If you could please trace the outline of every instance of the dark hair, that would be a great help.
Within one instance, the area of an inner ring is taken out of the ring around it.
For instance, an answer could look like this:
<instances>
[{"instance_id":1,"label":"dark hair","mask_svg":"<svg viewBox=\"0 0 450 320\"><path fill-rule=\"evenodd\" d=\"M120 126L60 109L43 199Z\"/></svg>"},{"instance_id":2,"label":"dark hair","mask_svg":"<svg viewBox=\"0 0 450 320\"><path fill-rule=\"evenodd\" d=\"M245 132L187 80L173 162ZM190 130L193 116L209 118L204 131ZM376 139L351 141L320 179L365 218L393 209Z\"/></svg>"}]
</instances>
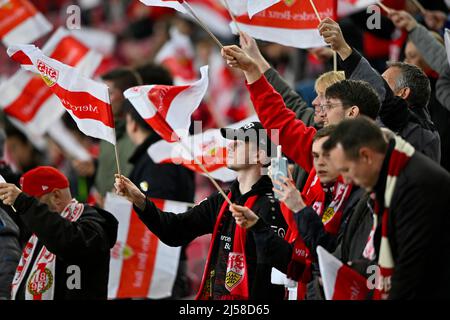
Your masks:
<instances>
[{"instance_id":1,"label":"dark hair","mask_svg":"<svg viewBox=\"0 0 450 320\"><path fill-rule=\"evenodd\" d=\"M334 131L336 127L335 125L329 125L317 131L313 138L313 142L325 137L329 137Z\"/></svg>"},{"instance_id":2,"label":"dark hair","mask_svg":"<svg viewBox=\"0 0 450 320\"><path fill-rule=\"evenodd\" d=\"M33 146L27 136L21 131L15 127L12 123L6 122L5 125L5 134L6 138L10 138L14 137L18 139L21 143L25 145L29 145Z\"/></svg>"},{"instance_id":3,"label":"dark hair","mask_svg":"<svg viewBox=\"0 0 450 320\"><path fill-rule=\"evenodd\" d=\"M142 85L142 80L140 75L135 71L129 68L119 68L111 71L107 73L102 75L102 79L104 80L113 82L116 87L122 92L130 88L135 86Z\"/></svg>"},{"instance_id":4,"label":"dark hair","mask_svg":"<svg viewBox=\"0 0 450 320\"><path fill-rule=\"evenodd\" d=\"M152 63L148 63L140 66L136 68L136 72L140 75L144 85L151 85L155 84L164 85L173 85L173 79L169 71L163 66Z\"/></svg>"},{"instance_id":5,"label":"dark hair","mask_svg":"<svg viewBox=\"0 0 450 320\"><path fill-rule=\"evenodd\" d=\"M397 68L400 70L400 74L397 78L395 82L395 87L393 91L397 91L404 88L410 88L410 94L406 100L410 106L418 107L423 108L427 107L431 96L431 88L430 81L424 72L418 67L414 65L402 62L388 62L387 65L391 68Z\"/></svg>"},{"instance_id":6,"label":"dark hair","mask_svg":"<svg viewBox=\"0 0 450 320\"><path fill-rule=\"evenodd\" d=\"M134 122L135 121L139 128L145 131L150 133L154 132L150 125L143 119L133 106L129 100L124 100L122 107L123 105L124 114L128 114L131 118Z\"/></svg>"},{"instance_id":7,"label":"dark hair","mask_svg":"<svg viewBox=\"0 0 450 320\"><path fill-rule=\"evenodd\" d=\"M367 82L352 80L343 80L332 85L326 89L325 95L327 99L332 99L330 98L339 99L342 103L345 110L353 106L358 106L361 115L364 115L372 119L376 119L381 105L380 99L374 89Z\"/></svg>"},{"instance_id":8,"label":"dark hair","mask_svg":"<svg viewBox=\"0 0 450 320\"><path fill-rule=\"evenodd\" d=\"M359 152L362 147L368 147L380 153L385 153L387 149L387 143L380 128L369 118L363 116L353 119L343 120L335 129L328 140L324 143L322 147L324 151L329 152L339 144L341 145L347 158L354 160L359 158Z\"/></svg>"}]
</instances>

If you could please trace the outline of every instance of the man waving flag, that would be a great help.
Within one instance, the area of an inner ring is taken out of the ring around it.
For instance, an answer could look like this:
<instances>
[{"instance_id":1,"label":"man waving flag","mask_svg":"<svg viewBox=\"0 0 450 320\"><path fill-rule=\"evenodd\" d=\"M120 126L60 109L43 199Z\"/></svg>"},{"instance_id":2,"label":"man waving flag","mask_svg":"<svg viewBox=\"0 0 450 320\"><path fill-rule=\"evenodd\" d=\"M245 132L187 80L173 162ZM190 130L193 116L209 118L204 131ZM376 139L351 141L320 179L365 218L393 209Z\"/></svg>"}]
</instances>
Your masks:
<instances>
[{"instance_id":1,"label":"man waving flag","mask_svg":"<svg viewBox=\"0 0 450 320\"><path fill-rule=\"evenodd\" d=\"M140 86L128 89L124 92L124 96L128 99L140 115L164 140L171 142L181 141L177 131L187 135L191 122L191 115L200 104L206 92L208 85L208 66L204 66L200 68L201 79L191 85L180 86L152 85Z\"/></svg>"},{"instance_id":2,"label":"man waving flag","mask_svg":"<svg viewBox=\"0 0 450 320\"><path fill-rule=\"evenodd\" d=\"M44 81L51 90L60 100L62 104L76 122L79 129L85 134L97 138L105 140L115 145L116 142L113 117L111 107L108 90L107 86L84 77L75 69L46 56L37 48L33 45L19 45L9 47L7 52L10 57L21 64L22 68L40 74Z\"/></svg>"}]
</instances>

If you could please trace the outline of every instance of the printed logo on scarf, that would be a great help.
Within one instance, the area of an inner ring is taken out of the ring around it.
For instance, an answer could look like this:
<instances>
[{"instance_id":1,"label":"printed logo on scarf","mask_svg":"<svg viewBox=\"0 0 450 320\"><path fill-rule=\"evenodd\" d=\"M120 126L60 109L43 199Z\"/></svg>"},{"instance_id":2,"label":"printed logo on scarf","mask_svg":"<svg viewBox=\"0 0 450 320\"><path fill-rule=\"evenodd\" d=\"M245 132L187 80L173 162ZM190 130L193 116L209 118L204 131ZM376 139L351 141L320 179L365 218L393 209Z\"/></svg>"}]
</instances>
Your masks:
<instances>
[{"instance_id":1,"label":"printed logo on scarf","mask_svg":"<svg viewBox=\"0 0 450 320\"><path fill-rule=\"evenodd\" d=\"M226 271L225 285L226 289L231 292L234 288L238 286L243 280L245 272L245 260L244 262L245 256L241 253L231 252L228 257L227 272Z\"/></svg>"},{"instance_id":2,"label":"printed logo on scarf","mask_svg":"<svg viewBox=\"0 0 450 320\"><path fill-rule=\"evenodd\" d=\"M29 293L34 296L39 296L46 292L52 287L54 278L52 272L48 268L44 268L44 270L38 269L33 272L29 279L27 287Z\"/></svg>"},{"instance_id":3,"label":"printed logo on scarf","mask_svg":"<svg viewBox=\"0 0 450 320\"><path fill-rule=\"evenodd\" d=\"M335 212L334 208L332 207L328 207L325 211L322 218L322 222L325 224L326 223L334 216Z\"/></svg>"},{"instance_id":4,"label":"printed logo on scarf","mask_svg":"<svg viewBox=\"0 0 450 320\"><path fill-rule=\"evenodd\" d=\"M37 60L37 68L40 73L42 78L47 86L52 87L57 81L59 76L59 72L41 60Z\"/></svg>"}]
</instances>

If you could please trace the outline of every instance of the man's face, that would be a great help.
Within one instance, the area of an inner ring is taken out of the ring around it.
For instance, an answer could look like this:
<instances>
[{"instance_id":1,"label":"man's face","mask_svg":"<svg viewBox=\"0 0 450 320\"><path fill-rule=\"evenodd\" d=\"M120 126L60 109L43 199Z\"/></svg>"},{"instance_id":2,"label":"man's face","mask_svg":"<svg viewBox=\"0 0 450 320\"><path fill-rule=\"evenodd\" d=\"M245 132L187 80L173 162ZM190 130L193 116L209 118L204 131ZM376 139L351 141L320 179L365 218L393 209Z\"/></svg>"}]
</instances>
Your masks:
<instances>
[{"instance_id":1,"label":"man's face","mask_svg":"<svg viewBox=\"0 0 450 320\"><path fill-rule=\"evenodd\" d=\"M322 107L322 105L326 103L325 92L323 86L317 85L316 88L317 97L312 101L312 104L315 110L314 121L317 125L319 125L323 126L326 117L326 113L324 111Z\"/></svg>"},{"instance_id":2,"label":"man's face","mask_svg":"<svg viewBox=\"0 0 450 320\"><path fill-rule=\"evenodd\" d=\"M234 140L229 143L227 147L227 159L226 157L227 167L236 171L244 169L249 167L258 163L257 148L256 144L251 142L246 142L239 140Z\"/></svg>"},{"instance_id":3,"label":"man's face","mask_svg":"<svg viewBox=\"0 0 450 320\"><path fill-rule=\"evenodd\" d=\"M414 43L410 41L408 41L406 46L405 49L405 58L404 62L417 66L425 72L427 72L430 68L423 58L423 57L418 50Z\"/></svg>"},{"instance_id":4,"label":"man's face","mask_svg":"<svg viewBox=\"0 0 450 320\"><path fill-rule=\"evenodd\" d=\"M321 183L328 183L333 182L339 177L339 173L330 163L328 157L329 155L324 153L322 149L323 143L328 140L329 137L323 137L313 142L312 148L313 162L314 167L317 175L320 179Z\"/></svg>"},{"instance_id":5,"label":"man's face","mask_svg":"<svg viewBox=\"0 0 450 320\"><path fill-rule=\"evenodd\" d=\"M338 144L336 148L332 149L330 152L330 160L333 165L341 175L346 183L349 184L351 183L359 186L369 191L374 187L378 179L378 173L371 161L367 161L367 158L361 156L355 160L351 160L347 158L341 144Z\"/></svg>"},{"instance_id":6,"label":"man's face","mask_svg":"<svg viewBox=\"0 0 450 320\"><path fill-rule=\"evenodd\" d=\"M399 90L397 90L397 86L396 83L398 78L401 74L401 72L399 68L395 67L390 67L381 75L388 84L390 88L394 93L395 95L399 95Z\"/></svg>"},{"instance_id":7,"label":"man's face","mask_svg":"<svg viewBox=\"0 0 450 320\"><path fill-rule=\"evenodd\" d=\"M323 107L325 111L325 115L324 126L340 124L339 123L346 118L346 112L340 99L332 98L326 100L326 102L323 106Z\"/></svg>"},{"instance_id":8,"label":"man's face","mask_svg":"<svg viewBox=\"0 0 450 320\"><path fill-rule=\"evenodd\" d=\"M113 81L105 80L104 79L104 83L108 86L109 90L111 106L112 106L113 115L117 117L121 115L122 113L122 105L124 101L124 98L123 93L120 89L116 87Z\"/></svg>"}]
</instances>

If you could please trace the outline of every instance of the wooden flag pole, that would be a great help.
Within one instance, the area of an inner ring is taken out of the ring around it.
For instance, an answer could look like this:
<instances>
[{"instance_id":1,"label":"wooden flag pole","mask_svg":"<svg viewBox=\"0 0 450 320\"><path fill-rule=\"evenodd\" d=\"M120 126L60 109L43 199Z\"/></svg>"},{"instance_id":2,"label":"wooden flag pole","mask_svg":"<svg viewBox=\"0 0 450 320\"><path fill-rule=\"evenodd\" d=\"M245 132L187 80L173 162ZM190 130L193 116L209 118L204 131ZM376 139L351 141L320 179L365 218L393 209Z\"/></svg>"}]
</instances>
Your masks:
<instances>
[{"instance_id":1,"label":"wooden flag pole","mask_svg":"<svg viewBox=\"0 0 450 320\"><path fill-rule=\"evenodd\" d=\"M228 9L229 14L231 17L234 23L239 34L241 34L241 31L239 27L236 19L229 6L228 1L229 0L224 0L224 4L225 4L227 11Z\"/></svg>"},{"instance_id":2,"label":"wooden flag pole","mask_svg":"<svg viewBox=\"0 0 450 320\"><path fill-rule=\"evenodd\" d=\"M316 7L313 0L310 0L310 3L316 15L319 22L322 22L322 20ZM335 72L338 71L337 64L337 55L336 51L333 50L333 69Z\"/></svg>"},{"instance_id":3,"label":"wooden flag pole","mask_svg":"<svg viewBox=\"0 0 450 320\"><path fill-rule=\"evenodd\" d=\"M416 0L409 0L418 8L422 15L426 15L426 10L420 2Z\"/></svg>"},{"instance_id":4,"label":"wooden flag pole","mask_svg":"<svg viewBox=\"0 0 450 320\"><path fill-rule=\"evenodd\" d=\"M377 1L377 5L379 6L389 14L391 14L392 10L392 9L388 7L379 1Z\"/></svg>"},{"instance_id":5,"label":"wooden flag pole","mask_svg":"<svg viewBox=\"0 0 450 320\"><path fill-rule=\"evenodd\" d=\"M222 50L224 46L210 30L202 21L197 15L191 6L185 1L181 1L179 0L179 1L183 6L194 18L198 23L210 36L216 43Z\"/></svg>"},{"instance_id":6,"label":"wooden flag pole","mask_svg":"<svg viewBox=\"0 0 450 320\"><path fill-rule=\"evenodd\" d=\"M191 149L180 139L178 142L179 142L181 146L186 150L193 159L194 161L201 169L206 175L225 200L231 207L232 203L231 201L223 190L218 184L215 180L210 174L209 172L204 166L195 156Z\"/></svg>"}]
</instances>

